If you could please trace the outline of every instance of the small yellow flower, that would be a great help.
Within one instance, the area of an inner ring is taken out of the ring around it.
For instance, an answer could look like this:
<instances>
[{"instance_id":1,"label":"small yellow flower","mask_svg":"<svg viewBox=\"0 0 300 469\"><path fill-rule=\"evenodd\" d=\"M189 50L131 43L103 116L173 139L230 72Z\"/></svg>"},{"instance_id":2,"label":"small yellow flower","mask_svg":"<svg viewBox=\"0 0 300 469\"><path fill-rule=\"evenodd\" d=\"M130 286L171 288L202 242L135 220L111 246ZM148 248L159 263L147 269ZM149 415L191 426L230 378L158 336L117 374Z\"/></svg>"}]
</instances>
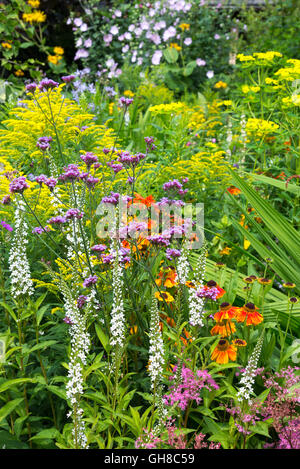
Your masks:
<instances>
[{"instance_id":1,"label":"small yellow flower","mask_svg":"<svg viewBox=\"0 0 300 469\"><path fill-rule=\"evenodd\" d=\"M6 42L2 42L1 45L3 48L11 49L12 47L12 45L10 43Z\"/></svg>"},{"instance_id":2,"label":"small yellow flower","mask_svg":"<svg viewBox=\"0 0 300 469\"><path fill-rule=\"evenodd\" d=\"M130 328L130 334L133 335L137 334L138 328L138 327L139 326L135 325L131 327Z\"/></svg>"},{"instance_id":3,"label":"small yellow flower","mask_svg":"<svg viewBox=\"0 0 300 469\"><path fill-rule=\"evenodd\" d=\"M179 27L182 31L189 30L190 28L190 24L184 23L183 23L179 25Z\"/></svg>"},{"instance_id":4,"label":"small yellow flower","mask_svg":"<svg viewBox=\"0 0 300 469\"><path fill-rule=\"evenodd\" d=\"M257 59L271 61L275 58L273 57L282 57L282 54L278 52L273 51L269 51L265 53L253 53L253 56L257 58Z\"/></svg>"},{"instance_id":5,"label":"small yellow flower","mask_svg":"<svg viewBox=\"0 0 300 469\"><path fill-rule=\"evenodd\" d=\"M228 246L224 247L219 253L222 255L229 255L232 249L233 248L231 248Z\"/></svg>"},{"instance_id":6,"label":"small yellow flower","mask_svg":"<svg viewBox=\"0 0 300 469\"><path fill-rule=\"evenodd\" d=\"M64 53L64 49L62 47L56 46L53 50L55 55L63 55Z\"/></svg>"},{"instance_id":7,"label":"small yellow flower","mask_svg":"<svg viewBox=\"0 0 300 469\"><path fill-rule=\"evenodd\" d=\"M19 69L14 72L15 76L21 77L19 76L24 76L24 72L20 69Z\"/></svg>"},{"instance_id":8,"label":"small yellow flower","mask_svg":"<svg viewBox=\"0 0 300 469\"><path fill-rule=\"evenodd\" d=\"M28 0L28 5L29 5L34 8L38 8L40 5L40 0Z\"/></svg>"},{"instance_id":9,"label":"small yellow flower","mask_svg":"<svg viewBox=\"0 0 300 469\"><path fill-rule=\"evenodd\" d=\"M130 90L125 90L123 94L125 96L130 98L134 97L134 93Z\"/></svg>"},{"instance_id":10,"label":"small yellow flower","mask_svg":"<svg viewBox=\"0 0 300 469\"><path fill-rule=\"evenodd\" d=\"M247 250L251 244L245 237L244 239L243 246L245 250Z\"/></svg>"},{"instance_id":11,"label":"small yellow flower","mask_svg":"<svg viewBox=\"0 0 300 469\"><path fill-rule=\"evenodd\" d=\"M171 42L170 47L175 49L179 52L180 52L182 48L176 43L172 43Z\"/></svg>"},{"instance_id":12,"label":"small yellow flower","mask_svg":"<svg viewBox=\"0 0 300 469\"><path fill-rule=\"evenodd\" d=\"M30 23L30 24L35 23L42 23L46 21L46 17L45 13L39 10L37 10L31 13L23 13L22 17L24 21Z\"/></svg>"},{"instance_id":13,"label":"small yellow flower","mask_svg":"<svg viewBox=\"0 0 300 469\"><path fill-rule=\"evenodd\" d=\"M49 63L51 63L55 65L57 65L61 59L61 56L55 55L49 55L47 58Z\"/></svg>"},{"instance_id":14,"label":"small yellow flower","mask_svg":"<svg viewBox=\"0 0 300 469\"><path fill-rule=\"evenodd\" d=\"M278 85L279 81L278 83L278 80L273 79L269 77L266 77L265 79L265 83L271 85Z\"/></svg>"},{"instance_id":15,"label":"small yellow flower","mask_svg":"<svg viewBox=\"0 0 300 469\"><path fill-rule=\"evenodd\" d=\"M63 309L59 307L54 307L56 308L52 308L51 313L51 314L55 314L57 311L63 311Z\"/></svg>"},{"instance_id":16,"label":"small yellow flower","mask_svg":"<svg viewBox=\"0 0 300 469\"><path fill-rule=\"evenodd\" d=\"M109 114L112 115L113 113L114 104L116 103L112 102L110 103L109 104Z\"/></svg>"},{"instance_id":17,"label":"small yellow flower","mask_svg":"<svg viewBox=\"0 0 300 469\"><path fill-rule=\"evenodd\" d=\"M243 54L238 54L237 57L241 62L244 62L255 61L254 57L253 57L250 55L247 56Z\"/></svg>"},{"instance_id":18,"label":"small yellow flower","mask_svg":"<svg viewBox=\"0 0 300 469\"><path fill-rule=\"evenodd\" d=\"M213 86L217 89L221 89L221 88L225 89L227 86L227 84L226 83L222 81L219 81Z\"/></svg>"},{"instance_id":19,"label":"small yellow flower","mask_svg":"<svg viewBox=\"0 0 300 469\"><path fill-rule=\"evenodd\" d=\"M217 103L218 108L219 107L223 105L226 106L232 106L233 102L232 104L232 100L226 100L222 101L219 101L221 102Z\"/></svg>"}]
</instances>

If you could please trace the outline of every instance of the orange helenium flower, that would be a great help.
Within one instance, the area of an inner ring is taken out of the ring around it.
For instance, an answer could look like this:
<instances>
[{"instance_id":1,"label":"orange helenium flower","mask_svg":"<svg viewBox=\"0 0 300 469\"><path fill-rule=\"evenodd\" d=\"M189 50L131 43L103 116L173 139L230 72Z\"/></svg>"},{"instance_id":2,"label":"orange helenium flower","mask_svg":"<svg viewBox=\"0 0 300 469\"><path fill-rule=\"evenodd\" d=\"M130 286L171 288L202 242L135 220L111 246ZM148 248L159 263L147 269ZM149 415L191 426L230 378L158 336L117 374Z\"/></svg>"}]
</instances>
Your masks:
<instances>
[{"instance_id":1,"label":"orange helenium flower","mask_svg":"<svg viewBox=\"0 0 300 469\"><path fill-rule=\"evenodd\" d=\"M241 190L238 188L234 186L231 186L227 188L227 191L232 195L237 195L241 193Z\"/></svg>"},{"instance_id":2,"label":"orange helenium flower","mask_svg":"<svg viewBox=\"0 0 300 469\"><path fill-rule=\"evenodd\" d=\"M133 203L140 203L144 204L148 207L149 207L156 202L155 201L152 195L148 196L144 198L139 194L137 193L135 193L135 198L133 199Z\"/></svg>"},{"instance_id":3,"label":"orange helenium flower","mask_svg":"<svg viewBox=\"0 0 300 469\"><path fill-rule=\"evenodd\" d=\"M235 317L237 309L239 309L237 307L233 307L230 303L225 302L220 305L220 312L219 310L216 314L215 312L214 318L216 322L220 322L224 320L232 319Z\"/></svg>"},{"instance_id":4,"label":"orange helenium flower","mask_svg":"<svg viewBox=\"0 0 300 469\"><path fill-rule=\"evenodd\" d=\"M215 361L219 364L226 364L230 361L235 361L236 359L237 354L237 350L235 346L229 343L228 340L222 338L218 343L218 344L211 354L211 361Z\"/></svg>"},{"instance_id":5,"label":"orange helenium flower","mask_svg":"<svg viewBox=\"0 0 300 469\"><path fill-rule=\"evenodd\" d=\"M243 347L247 345L247 342L245 340L237 338L238 339L234 339L232 342L233 345L239 347Z\"/></svg>"},{"instance_id":6,"label":"orange helenium flower","mask_svg":"<svg viewBox=\"0 0 300 469\"><path fill-rule=\"evenodd\" d=\"M168 303L174 301L174 297L167 292L155 292L155 297L160 301L164 301Z\"/></svg>"},{"instance_id":7,"label":"orange helenium flower","mask_svg":"<svg viewBox=\"0 0 300 469\"><path fill-rule=\"evenodd\" d=\"M260 324L263 320L263 316L257 311L255 305L252 303L247 303L247 304L242 307L243 308L238 308L238 310L236 314L236 318L237 322L244 322L246 319L246 324L247 326Z\"/></svg>"},{"instance_id":8,"label":"orange helenium flower","mask_svg":"<svg viewBox=\"0 0 300 469\"><path fill-rule=\"evenodd\" d=\"M217 322L215 326L210 330L211 335L221 335L222 337L226 337L235 332L236 330L236 328L233 322L229 320L222 320L224 321Z\"/></svg>"},{"instance_id":9,"label":"orange helenium flower","mask_svg":"<svg viewBox=\"0 0 300 469\"><path fill-rule=\"evenodd\" d=\"M175 269L169 268L165 269L162 269L159 273L160 278L156 280L156 284L159 286L163 285L168 288L172 288L172 287L177 285L177 280L176 282L177 277L177 273L176 273Z\"/></svg>"},{"instance_id":10,"label":"orange helenium flower","mask_svg":"<svg viewBox=\"0 0 300 469\"><path fill-rule=\"evenodd\" d=\"M194 282L190 281L186 281L185 284L188 288L195 288L196 286Z\"/></svg>"}]
</instances>

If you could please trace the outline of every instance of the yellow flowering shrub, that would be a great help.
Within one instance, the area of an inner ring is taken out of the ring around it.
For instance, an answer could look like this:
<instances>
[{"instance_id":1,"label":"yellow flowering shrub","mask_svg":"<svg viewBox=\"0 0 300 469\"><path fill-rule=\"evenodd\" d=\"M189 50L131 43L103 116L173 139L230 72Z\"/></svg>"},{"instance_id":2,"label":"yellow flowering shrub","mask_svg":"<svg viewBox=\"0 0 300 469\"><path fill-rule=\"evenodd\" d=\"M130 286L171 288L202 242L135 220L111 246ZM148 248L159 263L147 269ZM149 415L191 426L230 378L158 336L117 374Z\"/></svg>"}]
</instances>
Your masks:
<instances>
[{"instance_id":1,"label":"yellow flowering shrub","mask_svg":"<svg viewBox=\"0 0 300 469\"><path fill-rule=\"evenodd\" d=\"M61 85L51 91L49 101L46 93L36 91L36 100L30 97L26 98L22 101L22 106L14 108L10 111L8 119L3 121L4 129L0 129L0 149L1 155L6 157L10 162L16 162L20 165L34 161L41 163L44 157L43 152L36 147L37 140L42 136L51 136L55 142L56 136L54 128L49 121L49 116L53 115L63 154L69 154L72 148L80 147L81 139L89 140L89 150L103 158L102 147L110 147L114 146L115 137L114 130L103 125L98 125L94 123L92 114L83 112L80 106L74 101L62 96L62 90L65 85Z\"/></svg>"},{"instance_id":2,"label":"yellow flowering shrub","mask_svg":"<svg viewBox=\"0 0 300 469\"><path fill-rule=\"evenodd\" d=\"M149 81L144 81L138 88L135 95L139 97L139 101L144 101L146 105L150 104L154 105L162 103L169 103L173 101L174 97L173 92L163 85L157 85Z\"/></svg>"},{"instance_id":3,"label":"yellow flowering shrub","mask_svg":"<svg viewBox=\"0 0 300 469\"><path fill-rule=\"evenodd\" d=\"M184 113L187 109L188 108L186 104L182 102L172 102L174 103L165 104L161 104L149 107L149 111L153 114L177 114Z\"/></svg>"},{"instance_id":4,"label":"yellow flowering shrub","mask_svg":"<svg viewBox=\"0 0 300 469\"><path fill-rule=\"evenodd\" d=\"M230 181L230 177L227 164L225 160L225 152L214 149L200 152L193 155L188 159L183 159L179 157L172 161L172 164L168 165L161 165L158 169L155 164L146 164L140 181L144 181L146 180L150 182L153 177L153 173L156 173L155 178L156 185L161 185L169 179L185 177L188 175L190 187L199 187L201 183L205 185L215 183L223 185Z\"/></svg>"}]
</instances>

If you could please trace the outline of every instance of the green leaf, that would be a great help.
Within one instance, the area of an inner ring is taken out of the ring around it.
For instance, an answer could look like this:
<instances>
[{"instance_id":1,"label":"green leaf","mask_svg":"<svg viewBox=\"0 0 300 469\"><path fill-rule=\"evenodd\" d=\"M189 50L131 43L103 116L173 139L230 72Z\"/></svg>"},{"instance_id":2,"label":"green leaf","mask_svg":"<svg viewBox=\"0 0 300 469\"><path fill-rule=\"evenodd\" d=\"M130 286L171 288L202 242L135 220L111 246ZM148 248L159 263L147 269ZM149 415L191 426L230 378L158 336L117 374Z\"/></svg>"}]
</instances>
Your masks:
<instances>
[{"instance_id":1,"label":"green leaf","mask_svg":"<svg viewBox=\"0 0 300 469\"><path fill-rule=\"evenodd\" d=\"M46 348L57 343L57 341L55 340L47 340L42 342L41 342L38 344L37 344L30 349L25 349L23 353L25 354L23 355L29 354L35 351Z\"/></svg>"},{"instance_id":2,"label":"green leaf","mask_svg":"<svg viewBox=\"0 0 300 469\"><path fill-rule=\"evenodd\" d=\"M55 394L59 397L67 401L66 392L65 390L53 385L48 385L47 388L50 391Z\"/></svg>"},{"instance_id":3,"label":"green leaf","mask_svg":"<svg viewBox=\"0 0 300 469\"><path fill-rule=\"evenodd\" d=\"M169 47L163 51L163 54L168 63L175 63L178 59L179 55L177 50L174 48Z\"/></svg>"},{"instance_id":4,"label":"green leaf","mask_svg":"<svg viewBox=\"0 0 300 469\"><path fill-rule=\"evenodd\" d=\"M4 430L0 430L0 448L3 449L29 449L29 446L16 438L16 437L12 435L8 432Z\"/></svg>"},{"instance_id":5,"label":"green leaf","mask_svg":"<svg viewBox=\"0 0 300 469\"><path fill-rule=\"evenodd\" d=\"M186 66L183 71L183 75L186 77L191 75L194 70L196 66L196 61L191 61L193 62L189 62Z\"/></svg>"},{"instance_id":6,"label":"green leaf","mask_svg":"<svg viewBox=\"0 0 300 469\"><path fill-rule=\"evenodd\" d=\"M24 42L20 44L20 48L21 48L25 49L33 46L36 44L33 42L31 42L27 41L29 42Z\"/></svg>"},{"instance_id":7,"label":"green leaf","mask_svg":"<svg viewBox=\"0 0 300 469\"><path fill-rule=\"evenodd\" d=\"M109 342L109 338L102 330L98 324L96 324L95 327L97 335L102 345L107 353L109 352L110 348Z\"/></svg>"},{"instance_id":8,"label":"green leaf","mask_svg":"<svg viewBox=\"0 0 300 469\"><path fill-rule=\"evenodd\" d=\"M268 429L268 424L265 422L258 421L255 425L249 427L249 430L254 433L268 437L270 437Z\"/></svg>"},{"instance_id":9,"label":"green leaf","mask_svg":"<svg viewBox=\"0 0 300 469\"><path fill-rule=\"evenodd\" d=\"M0 422L5 418L20 405L20 403L24 401L24 398L19 398L15 399L6 403L0 410Z\"/></svg>"},{"instance_id":10,"label":"green leaf","mask_svg":"<svg viewBox=\"0 0 300 469\"><path fill-rule=\"evenodd\" d=\"M34 382L34 379L26 378L15 378L17 379L8 380L0 384L0 393L5 391L19 384L23 384L29 382Z\"/></svg>"},{"instance_id":11,"label":"green leaf","mask_svg":"<svg viewBox=\"0 0 300 469\"><path fill-rule=\"evenodd\" d=\"M264 242L259 241L255 235L246 230L236 222L233 223L239 230L251 243L253 248L264 258L271 257L273 261L270 266L283 280L296 283L296 290L300 293L300 263L299 259L300 245L300 235L289 221L271 205L268 201L264 199L244 180L234 171L229 167L232 178L236 186L240 188L243 194L259 216L264 221L265 227L256 222L231 194L227 194L245 215L246 220L250 222L254 229L260 236ZM277 237L278 243L274 242Z\"/></svg>"},{"instance_id":12,"label":"green leaf","mask_svg":"<svg viewBox=\"0 0 300 469\"><path fill-rule=\"evenodd\" d=\"M251 173L249 176L256 181L271 185L275 187L277 187L283 190L284 191L290 192L294 194L299 197L300 195L300 187L292 183L286 185L286 181L282 181L262 175Z\"/></svg>"},{"instance_id":13,"label":"green leaf","mask_svg":"<svg viewBox=\"0 0 300 469\"><path fill-rule=\"evenodd\" d=\"M5 308L15 321L16 322L17 322L17 318L16 315L11 307L6 303L2 301L0 301L0 306L3 306Z\"/></svg>"},{"instance_id":14,"label":"green leaf","mask_svg":"<svg viewBox=\"0 0 300 469\"><path fill-rule=\"evenodd\" d=\"M51 439L56 439L59 435L59 431L55 428L54 427L52 428L43 430L39 432L30 439L32 440Z\"/></svg>"}]
</instances>

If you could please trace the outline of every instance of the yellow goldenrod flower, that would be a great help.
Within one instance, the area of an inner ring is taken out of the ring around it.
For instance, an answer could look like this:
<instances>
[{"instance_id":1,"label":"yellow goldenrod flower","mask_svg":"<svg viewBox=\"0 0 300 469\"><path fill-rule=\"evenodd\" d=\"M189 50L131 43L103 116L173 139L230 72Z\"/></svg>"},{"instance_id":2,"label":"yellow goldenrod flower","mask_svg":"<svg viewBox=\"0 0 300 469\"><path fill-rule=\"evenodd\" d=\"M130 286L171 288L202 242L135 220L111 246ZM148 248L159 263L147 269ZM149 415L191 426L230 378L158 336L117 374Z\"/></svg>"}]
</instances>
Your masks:
<instances>
[{"instance_id":1,"label":"yellow goldenrod flower","mask_svg":"<svg viewBox=\"0 0 300 469\"><path fill-rule=\"evenodd\" d=\"M110 103L109 104L109 114L112 115L114 106L114 104L116 103L112 102Z\"/></svg>"},{"instance_id":2,"label":"yellow goldenrod flower","mask_svg":"<svg viewBox=\"0 0 300 469\"><path fill-rule=\"evenodd\" d=\"M178 113L186 112L187 106L185 103L181 102L173 102L175 103L166 104L162 104L154 106L149 107L149 111L155 114L159 114Z\"/></svg>"}]
</instances>

